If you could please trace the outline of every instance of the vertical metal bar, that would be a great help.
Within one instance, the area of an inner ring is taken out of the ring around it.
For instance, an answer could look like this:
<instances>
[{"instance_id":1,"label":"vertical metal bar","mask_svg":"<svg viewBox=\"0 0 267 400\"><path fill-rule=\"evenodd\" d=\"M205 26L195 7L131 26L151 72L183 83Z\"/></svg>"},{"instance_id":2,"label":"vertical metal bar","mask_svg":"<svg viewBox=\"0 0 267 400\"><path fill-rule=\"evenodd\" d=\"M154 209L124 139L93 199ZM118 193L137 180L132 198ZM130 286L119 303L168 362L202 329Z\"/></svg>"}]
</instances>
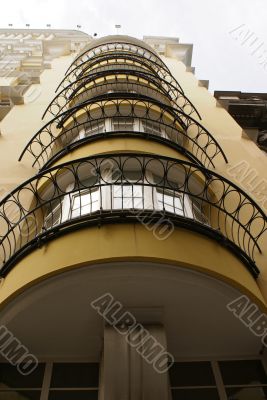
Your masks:
<instances>
[{"instance_id":1,"label":"vertical metal bar","mask_svg":"<svg viewBox=\"0 0 267 400\"><path fill-rule=\"evenodd\" d=\"M215 380L219 396L220 400L227 400L227 396L224 385L219 366L217 361L211 361L211 364L214 375Z\"/></svg>"},{"instance_id":2,"label":"vertical metal bar","mask_svg":"<svg viewBox=\"0 0 267 400\"><path fill-rule=\"evenodd\" d=\"M50 384L52 375L52 364L51 362L47 362L45 366L44 376L40 400L48 400Z\"/></svg>"}]
</instances>

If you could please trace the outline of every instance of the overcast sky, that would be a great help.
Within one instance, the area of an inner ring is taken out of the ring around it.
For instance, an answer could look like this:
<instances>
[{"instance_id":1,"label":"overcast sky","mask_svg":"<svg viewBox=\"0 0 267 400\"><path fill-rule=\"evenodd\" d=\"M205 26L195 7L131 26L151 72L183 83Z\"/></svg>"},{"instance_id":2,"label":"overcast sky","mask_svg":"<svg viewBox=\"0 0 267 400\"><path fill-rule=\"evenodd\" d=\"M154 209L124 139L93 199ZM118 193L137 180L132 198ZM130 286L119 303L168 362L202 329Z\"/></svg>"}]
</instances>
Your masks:
<instances>
[{"instance_id":1,"label":"overcast sky","mask_svg":"<svg viewBox=\"0 0 267 400\"><path fill-rule=\"evenodd\" d=\"M77 25L81 25L83 31L89 34L97 33L98 37L116 33L115 24L121 24L120 33L141 38L145 35L151 35L179 37L182 43L194 43L192 65L196 67L196 76L200 79L209 79L211 90L235 90L257 92L267 92L267 0L116 0L13 0L1 1L0 28L6 28L10 22L14 28L22 28L28 23L34 28L45 28L46 24L51 24L52 28L75 29Z\"/></svg>"}]
</instances>

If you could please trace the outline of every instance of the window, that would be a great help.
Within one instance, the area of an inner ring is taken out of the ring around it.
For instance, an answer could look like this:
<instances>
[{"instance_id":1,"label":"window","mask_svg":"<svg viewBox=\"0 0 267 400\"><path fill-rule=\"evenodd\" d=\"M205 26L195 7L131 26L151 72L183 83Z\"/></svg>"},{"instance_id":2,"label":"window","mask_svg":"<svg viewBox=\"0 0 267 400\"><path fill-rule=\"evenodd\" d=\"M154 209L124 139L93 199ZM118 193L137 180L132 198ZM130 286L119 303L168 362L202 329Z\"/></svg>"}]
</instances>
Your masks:
<instances>
[{"instance_id":1,"label":"window","mask_svg":"<svg viewBox=\"0 0 267 400\"><path fill-rule=\"evenodd\" d=\"M182 195L176 192L169 189L157 189L157 195L158 205L159 209L171 212L177 214L181 215L185 215L184 200Z\"/></svg>"},{"instance_id":2,"label":"window","mask_svg":"<svg viewBox=\"0 0 267 400\"><path fill-rule=\"evenodd\" d=\"M203 204L202 204L198 201L196 199L192 199L191 202L192 206L193 218L197 221L203 224L208 225L209 225L209 221L207 215L205 215L204 208Z\"/></svg>"},{"instance_id":3,"label":"window","mask_svg":"<svg viewBox=\"0 0 267 400\"><path fill-rule=\"evenodd\" d=\"M104 120L101 120L97 121L92 121L88 124L86 126L85 133L85 137L100 133L105 132L105 122Z\"/></svg>"},{"instance_id":4,"label":"window","mask_svg":"<svg viewBox=\"0 0 267 400\"><path fill-rule=\"evenodd\" d=\"M98 388L99 366L97 363L54 363L50 387L53 388L73 388L71 387L80 388Z\"/></svg>"},{"instance_id":5,"label":"window","mask_svg":"<svg viewBox=\"0 0 267 400\"><path fill-rule=\"evenodd\" d=\"M267 399L267 387L252 387L248 388L245 387L241 388L226 388L227 399L230 400L251 400L262 400Z\"/></svg>"},{"instance_id":6,"label":"window","mask_svg":"<svg viewBox=\"0 0 267 400\"><path fill-rule=\"evenodd\" d=\"M18 371L16 367L8 363L0 363L0 400L11 400L15 399L36 400L40 400L41 390L43 382L44 373L45 365L42 363L39 364L35 370L28 375L23 375Z\"/></svg>"},{"instance_id":7,"label":"window","mask_svg":"<svg viewBox=\"0 0 267 400\"><path fill-rule=\"evenodd\" d=\"M220 369L222 377L226 390L228 400L240 400L247 399L260 400L267 399L267 376L260 360L242 360L238 361L225 361L219 362Z\"/></svg>"},{"instance_id":8,"label":"window","mask_svg":"<svg viewBox=\"0 0 267 400\"><path fill-rule=\"evenodd\" d=\"M19 373L16 367L6 363L0 363L0 400L34 400L47 399L47 393L49 390L48 400L98 400L99 374L99 364L92 362L72 362L70 363L58 363L48 364L46 369L44 363L40 363L35 370L28 375L23 375Z\"/></svg>"},{"instance_id":9,"label":"window","mask_svg":"<svg viewBox=\"0 0 267 400\"><path fill-rule=\"evenodd\" d=\"M261 362L260 360L244 360L246 361L240 360L242 361L223 361L219 363L222 375L223 380L226 385L241 385L256 384L258 385L263 384L267 384L267 377Z\"/></svg>"},{"instance_id":10,"label":"window","mask_svg":"<svg viewBox=\"0 0 267 400\"><path fill-rule=\"evenodd\" d=\"M215 386L215 380L210 363L211 362L176 362L170 369L170 381L172 387L176 387L181 386L181 387L190 386Z\"/></svg>"},{"instance_id":11,"label":"window","mask_svg":"<svg viewBox=\"0 0 267 400\"><path fill-rule=\"evenodd\" d=\"M164 211L189 218L194 219L200 223L208 225L208 218L203 209L203 202L179 191L171 188L176 186L170 183L170 186L161 188L154 186L162 179L148 170L144 181L141 171L131 170L124 171L122 176L116 170L112 170L109 164L108 168L102 171L103 180L95 182L95 177L88 178L82 182L82 189L71 189L70 185L66 189L66 193L58 199L47 204L44 223L44 228L49 229L60 224L98 211L102 208L104 210L115 210L138 209Z\"/></svg>"},{"instance_id":12,"label":"window","mask_svg":"<svg viewBox=\"0 0 267 400\"><path fill-rule=\"evenodd\" d=\"M96 363L54 363L53 367L48 400L88 400L98 400L98 395L99 365Z\"/></svg>"},{"instance_id":13,"label":"window","mask_svg":"<svg viewBox=\"0 0 267 400\"><path fill-rule=\"evenodd\" d=\"M172 393L172 400L218 400L225 397L225 392L227 400L267 400L267 377L262 363L260 359L255 360L242 360L203 362L175 362L169 371L170 382ZM217 386L216 382L220 382L223 381L223 385Z\"/></svg>"},{"instance_id":14,"label":"window","mask_svg":"<svg viewBox=\"0 0 267 400\"><path fill-rule=\"evenodd\" d=\"M50 228L57 225L61 222L62 208L62 201L55 200L57 201L52 202L50 209L47 212L44 223L45 228L49 229Z\"/></svg>"},{"instance_id":15,"label":"window","mask_svg":"<svg viewBox=\"0 0 267 400\"><path fill-rule=\"evenodd\" d=\"M219 396L216 388L205 388L201 389L197 388L190 388L186 389L173 389L172 392L172 400L220 400ZM255 400L257 399L252 399Z\"/></svg>"},{"instance_id":16,"label":"window","mask_svg":"<svg viewBox=\"0 0 267 400\"><path fill-rule=\"evenodd\" d=\"M141 130L152 135L158 136L169 140L181 146L183 146L185 141L184 135L178 131L171 125L165 125L159 122L151 120L142 119L141 122L142 128Z\"/></svg>"},{"instance_id":17,"label":"window","mask_svg":"<svg viewBox=\"0 0 267 400\"><path fill-rule=\"evenodd\" d=\"M143 199L144 199L142 187L141 185L128 184L126 185L122 184L124 185L117 185L119 186L114 185L113 205L115 209L122 209L139 208L143 208Z\"/></svg>"},{"instance_id":18,"label":"window","mask_svg":"<svg viewBox=\"0 0 267 400\"><path fill-rule=\"evenodd\" d=\"M91 136L95 135L99 133L102 133L106 131L105 126L105 122L104 120L101 120L97 121L90 121L92 122L86 124L85 127L80 128L78 133L71 141L71 143L73 143L77 141L85 138Z\"/></svg>"},{"instance_id":19,"label":"window","mask_svg":"<svg viewBox=\"0 0 267 400\"><path fill-rule=\"evenodd\" d=\"M152 134L157 136L161 136L166 137L165 131L164 133L162 130L162 128L160 124L154 121L150 120L142 120L142 124L144 132Z\"/></svg>"},{"instance_id":20,"label":"window","mask_svg":"<svg viewBox=\"0 0 267 400\"><path fill-rule=\"evenodd\" d=\"M217 391L215 378L212 369L210 362L175 362L169 371L170 379L170 383L172 391L172 399L175 400L219 400L219 396Z\"/></svg>"},{"instance_id":21,"label":"window","mask_svg":"<svg viewBox=\"0 0 267 400\"><path fill-rule=\"evenodd\" d=\"M123 209L140 208L144 208L144 186L134 183L138 181L138 173L132 171L128 171L124 173L126 174L125 179L118 179L118 184L113 184L113 209ZM113 176L114 181L115 177Z\"/></svg>"},{"instance_id":22,"label":"window","mask_svg":"<svg viewBox=\"0 0 267 400\"><path fill-rule=\"evenodd\" d=\"M115 131L134 131L134 118L128 117L130 118L120 118L116 117L112 119L112 130Z\"/></svg>"},{"instance_id":23,"label":"window","mask_svg":"<svg viewBox=\"0 0 267 400\"><path fill-rule=\"evenodd\" d=\"M167 188L157 188L157 205L158 209L173 213L178 215L182 215L186 217L191 218L205 225L209 225L209 220L204 210L203 203L199 200L194 198L192 199L186 194ZM156 177L153 179L157 179Z\"/></svg>"},{"instance_id":24,"label":"window","mask_svg":"<svg viewBox=\"0 0 267 400\"><path fill-rule=\"evenodd\" d=\"M47 208L46 215L44 221L44 228L49 229L59 224L67 221L71 219L77 218L87 214L93 213L95 211L99 210L100 204L99 187L94 188L81 190L68 194L64 195L61 199L54 202Z\"/></svg>"},{"instance_id":25,"label":"window","mask_svg":"<svg viewBox=\"0 0 267 400\"><path fill-rule=\"evenodd\" d=\"M93 212L98 210L99 208L99 189L97 188L93 188L95 189L91 189L80 191L71 195L71 200L70 219L76 218Z\"/></svg>"},{"instance_id":26,"label":"window","mask_svg":"<svg viewBox=\"0 0 267 400\"><path fill-rule=\"evenodd\" d=\"M108 132L143 132L160 137L167 139L176 143L183 146L184 140L183 135L178 133L176 129L171 126L165 126L159 122L151 120L142 119L131 117L122 117L117 116L117 117L94 120L79 127L74 136L72 131L68 131L62 137L63 142L63 146L69 143L74 143L87 137L93 136L101 133Z\"/></svg>"},{"instance_id":27,"label":"window","mask_svg":"<svg viewBox=\"0 0 267 400\"><path fill-rule=\"evenodd\" d=\"M120 88L118 88L118 87L111 90L108 90L104 93L119 93L123 92L124 93L138 93L134 90L130 89L127 87L125 87L126 81L125 82L121 82L122 87ZM117 81L114 82L110 84L112 84L116 83L117 85Z\"/></svg>"}]
</instances>

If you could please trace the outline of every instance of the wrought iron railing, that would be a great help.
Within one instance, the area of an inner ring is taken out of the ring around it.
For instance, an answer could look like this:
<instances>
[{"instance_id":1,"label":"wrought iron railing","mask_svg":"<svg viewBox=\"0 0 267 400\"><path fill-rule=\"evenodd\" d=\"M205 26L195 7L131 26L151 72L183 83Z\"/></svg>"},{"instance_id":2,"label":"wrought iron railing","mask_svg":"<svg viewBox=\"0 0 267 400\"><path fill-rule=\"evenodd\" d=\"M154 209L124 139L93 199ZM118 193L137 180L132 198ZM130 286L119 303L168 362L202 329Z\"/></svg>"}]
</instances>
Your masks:
<instances>
[{"instance_id":1,"label":"wrought iron railing","mask_svg":"<svg viewBox=\"0 0 267 400\"><path fill-rule=\"evenodd\" d=\"M168 82L174 81L176 82L174 78L169 74L169 70L167 70L157 63L154 63L138 55L133 54L129 52L120 52L116 51L115 53L111 53L106 55L95 56L84 62L77 68L71 72L66 74L65 78L71 74L77 79L83 75L89 74L120 65L122 69L129 68L135 69L143 72L148 72L163 79L168 76ZM178 88L182 91L180 87Z\"/></svg>"},{"instance_id":2,"label":"wrought iron railing","mask_svg":"<svg viewBox=\"0 0 267 400\"><path fill-rule=\"evenodd\" d=\"M142 133L140 129L138 133L150 139L161 140L170 145L175 146L181 151L188 155L193 159L206 167L214 166L214 160L220 156L227 162L226 157L221 147L213 136L197 121L180 110L170 107L150 98L132 93L112 93L83 103L61 114L49 122L40 130L36 133L26 146L20 157L20 161L27 152L35 159L33 165L38 165L40 169L57 155L62 154L62 151L67 152L79 143L73 139L78 135L80 129L84 128L87 124L95 120L118 117L144 119L158 124L166 131L171 130L171 135L165 135L151 134L146 128ZM104 130L92 135L89 134L86 140L89 141L111 133Z\"/></svg>"},{"instance_id":3,"label":"wrought iron railing","mask_svg":"<svg viewBox=\"0 0 267 400\"><path fill-rule=\"evenodd\" d=\"M125 41L117 41L119 42L113 41L107 41L104 43L100 43L95 46L88 48L81 53L72 63L68 69L67 73L74 71L77 67L81 66L85 61L91 60L97 57L109 54L109 53L114 54L118 53L121 54L129 54L141 57L142 59L147 60L155 64L160 66L164 69L170 74L171 74L167 66L157 54L151 49L151 50L147 47L143 47L139 42L138 44Z\"/></svg>"},{"instance_id":4,"label":"wrought iron railing","mask_svg":"<svg viewBox=\"0 0 267 400\"><path fill-rule=\"evenodd\" d=\"M85 60L74 68L67 72L65 76L60 83L56 91L60 88L64 88L78 79L82 76L91 73L96 70L96 65L98 65L98 68L107 68L111 66L110 63L117 65L124 65L125 68L130 67L135 65L141 67L143 72L146 71L151 73L156 76L177 87L177 88L181 93L185 92L183 90L175 78L173 77L168 68L163 62L159 63L157 59L153 61L145 58L140 55L125 51L123 52L117 50L106 54L100 54L92 57L88 54Z\"/></svg>"},{"instance_id":5,"label":"wrought iron railing","mask_svg":"<svg viewBox=\"0 0 267 400\"><path fill-rule=\"evenodd\" d=\"M28 180L10 193L0 204L0 241L1 275L5 276L15 263L26 254L46 241L72 230L92 225L100 226L104 223L136 222L145 224L149 228L152 224L165 225L169 229L176 225L208 236L226 246L238 256L248 268L255 278L259 271L255 264L254 255L256 249L260 251L258 242L266 227L267 219L257 204L242 190L222 176L190 162L145 154L119 154L84 158L63 164L45 171Z\"/></svg>"},{"instance_id":6,"label":"wrought iron railing","mask_svg":"<svg viewBox=\"0 0 267 400\"><path fill-rule=\"evenodd\" d=\"M92 74L98 74L111 69L110 61L116 61L117 68L123 62L124 68L130 71L138 71L133 68L133 63L137 63L142 72L146 74L151 75L161 80L161 85L169 91L174 92L173 101L179 100L182 104L183 110L190 114L196 113L197 117L201 119L200 115L194 106L185 95L183 90L168 68L160 58L153 52L139 45L123 42L113 42L109 43L101 44L87 50L77 58L67 72L65 77L59 85L56 91L61 87L60 97L65 89L75 88L78 81L86 75L87 81ZM188 108L185 111L183 104ZM98 65L97 71L95 71L96 65ZM52 107L48 107L49 112Z\"/></svg>"},{"instance_id":7,"label":"wrought iron railing","mask_svg":"<svg viewBox=\"0 0 267 400\"><path fill-rule=\"evenodd\" d=\"M188 115L192 115L195 113L200 117L194 106L186 96L171 83L148 72L137 71L129 67L128 69L108 69L94 73L85 75L71 83L58 93L48 106L44 113L43 118L47 113L55 116L71 108L75 99L79 95L79 100L76 100L76 103L88 100L95 96L112 90L117 91L120 87L120 91L126 93L132 91L151 97L164 103L175 107Z\"/></svg>"}]
</instances>

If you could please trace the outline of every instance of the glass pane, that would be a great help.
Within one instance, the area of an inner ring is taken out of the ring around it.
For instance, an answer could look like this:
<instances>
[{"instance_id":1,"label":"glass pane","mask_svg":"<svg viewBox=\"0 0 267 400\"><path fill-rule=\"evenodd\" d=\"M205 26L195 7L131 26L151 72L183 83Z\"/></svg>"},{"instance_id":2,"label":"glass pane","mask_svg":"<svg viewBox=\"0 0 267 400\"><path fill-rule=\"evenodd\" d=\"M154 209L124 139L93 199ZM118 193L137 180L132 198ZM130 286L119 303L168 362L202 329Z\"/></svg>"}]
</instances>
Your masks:
<instances>
[{"instance_id":1,"label":"glass pane","mask_svg":"<svg viewBox=\"0 0 267 400\"><path fill-rule=\"evenodd\" d=\"M0 400L40 400L41 393L39 390L35 391L31 391L27 390L25 391L20 390L16 391L0 392Z\"/></svg>"},{"instance_id":2,"label":"glass pane","mask_svg":"<svg viewBox=\"0 0 267 400\"><path fill-rule=\"evenodd\" d=\"M170 382L172 387L185 386L216 386L211 366L209 362L193 362L195 363L187 362L177 362L171 367L170 372Z\"/></svg>"},{"instance_id":3,"label":"glass pane","mask_svg":"<svg viewBox=\"0 0 267 400\"><path fill-rule=\"evenodd\" d=\"M78 391L67 391L62 390L58 391L50 391L48 400L97 400L98 398L98 392L96 391L84 391L86 390Z\"/></svg>"},{"instance_id":4,"label":"glass pane","mask_svg":"<svg viewBox=\"0 0 267 400\"><path fill-rule=\"evenodd\" d=\"M129 197L131 198L134 194L134 187L132 186L123 186L122 189L122 195L125 199L125 197Z\"/></svg>"},{"instance_id":5,"label":"glass pane","mask_svg":"<svg viewBox=\"0 0 267 400\"><path fill-rule=\"evenodd\" d=\"M23 375L19 372L18 372L16 367L10 364L6 363L0 363L0 389L14 388L18 387L19 388L41 388L42 386L44 370L44 364L39 364L35 370L28 375Z\"/></svg>"},{"instance_id":6,"label":"glass pane","mask_svg":"<svg viewBox=\"0 0 267 400\"><path fill-rule=\"evenodd\" d=\"M141 209L139 208L143 208L143 200L139 198L134 198L130 197L132 198L124 198L123 201L123 209L136 208ZM115 199L115 203L114 208L120 208L122 204L122 199Z\"/></svg>"},{"instance_id":7,"label":"glass pane","mask_svg":"<svg viewBox=\"0 0 267 400\"><path fill-rule=\"evenodd\" d=\"M206 215L205 215L203 210L203 206L202 206L198 203L196 201L192 201L192 204L193 216L195 219L196 220L204 224L208 224L208 219Z\"/></svg>"},{"instance_id":8,"label":"glass pane","mask_svg":"<svg viewBox=\"0 0 267 400\"><path fill-rule=\"evenodd\" d=\"M134 188L134 197L142 198L143 196L143 187L139 185L135 185Z\"/></svg>"},{"instance_id":9,"label":"glass pane","mask_svg":"<svg viewBox=\"0 0 267 400\"><path fill-rule=\"evenodd\" d=\"M122 209L122 199L120 198L116 198L115 197L114 202L113 208L116 209Z\"/></svg>"},{"instance_id":10,"label":"glass pane","mask_svg":"<svg viewBox=\"0 0 267 400\"><path fill-rule=\"evenodd\" d=\"M105 128L104 121L98 121L100 122L95 122L87 125L85 131L85 136L89 136L100 133L105 132Z\"/></svg>"},{"instance_id":11,"label":"glass pane","mask_svg":"<svg viewBox=\"0 0 267 400\"><path fill-rule=\"evenodd\" d=\"M52 387L61 388L59 387L68 388L93 387L98 387L99 364L95 363L54 363L53 366L51 385Z\"/></svg>"},{"instance_id":12,"label":"glass pane","mask_svg":"<svg viewBox=\"0 0 267 400\"><path fill-rule=\"evenodd\" d=\"M216 389L175 389L177 390L172 390L172 400L219 400L219 397Z\"/></svg>"},{"instance_id":13,"label":"glass pane","mask_svg":"<svg viewBox=\"0 0 267 400\"><path fill-rule=\"evenodd\" d=\"M133 197L131 196L138 197L142 197L142 187L139 185L127 185L122 187L123 197Z\"/></svg>"},{"instance_id":14,"label":"glass pane","mask_svg":"<svg viewBox=\"0 0 267 400\"><path fill-rule=\"evenodd\" d=\"M134 201L134 208L139 209L144 208L144 203L143 198L135 198Z\"/></svg>"},{"instance_id":15,"label":"glass pane","mask_svg":"<svg viewBox=\"0 0 267 400\"><path fill-rule=\"evenodd\" d=\"M133 131L134 121L134 119L132 118L113 118L112 120L113 130L115 131L117 130Z\"/></svg>"},{"instance_id":16,"label":"glass pane","mask_svg":"<svg viewBox=\"0 0 267 400\"><path fill-rule=\"evenodd\" d=\"M52 212L48 214L45 218L44 226L47 228L50 228L59 224L61 220L61 206L57 206Z\"/></svg>"},{"instance_id":17,"label":"glass pane","mask_svg":"<svg viewBox=\"0 0 267 400\"><path fill-rule=\"evenodd\" d=\"M167 192L158 192L158 196L159 206L162 210L164 207L166 211L172 212L177 214L184 215L184 212L182 204L182 198L176 193L170 194Z\"/></svg>"},{"instance_id":18,"label":"glass pane","mask_svg":"<svg viewBox=\"0 0 267 400\"><path fill-rule=\"evenodd\" d=\"M82 194L80 198L80 202L82 207L91 203L91 202L93 196L93 192L92 195L89 193L87 194Z\"/></svg>"},{"instance_id":19,"label":"glass pane","mask_svg":"<svg viewBox=\"0 0 267 400\"><path fill-rule=\"evenodd\" d=\"M114 201L114 208L116 209L121 208L125 209L132 208L143 208L143 189L141 185L128 185L120 186L114 185L113 193Z\"/></svg>"},{"instance_id":20,"label":"glass pane","mask_svg":"<svg viewBox=\"0 0 267 400\"><path fill-rule=\"evenodd\" d=\"M71 141L71 143L73 143L79 140L92 135L100 133L105 132L105 125L103 120L99 120L101 121L92 122L87 124L80 127L78 133Z\"/></svg>"},{"instance_id":21,"label":"glass pane","mask_svg":"<svg viewBox=\"0 0 267 400\"><path fill-rule=\"evenodd\" d=\"M134 208L134 202L133 198L123 198L123 209Z\"/></svg>"},{"instance_id":22,"label":"glass pane","mask_svg":"<svg viewBox=\"0 0 267 400\"><path fill-rule=\"evenodd\" d=\"M229 385L234 384L254 384L267 383L267 378L261 362L260 360L245 360L243 361L225 361L219 362L219 364L221 371L224 383Z\"/></svg>"},{"instance_id":23,"label":"glass pane","mask_svg":"<svg viewBox=\"0 0 267 400\"><path fill-rule=\"evenodd\" d=\"M175 196L174 198L173 196L173 199L174 207L179 209L182 210L182 202L180 197Z\"/></svg>"},{"instance_id":24,"label":"glass pane","mask_svg":"<svg viewBox=\"0 0 267 400\"><path fill-rule=\"evenodd\" d=\"M152 134L159 136L161 136L161 127L159 123L151 121L143 120L142 121L144 132Z\"/></svg>"},{"instance_id":25,"label":"glass pane","mask_svg":"<svg viewBox=\"0 0 267 400\"><path fill-rule=\"evenodd\" d=\"M73 218L78 217L82 215L85 215L98 209L98 201L99 195L98 190L93 190L95 191L92 191L73 196L72 214L71 212L72 219Z\"/></svg>"},{"instance_id":26,"label":"glass pane","mask_svg":"<svg viewBox=\"0 0 267 400\"><path fill-rule=\"evenodd\" d=\"M259 387L257 388L228 388L226 389L227 397L228 400L260 400L267 399L267 388L263 388Z\"/></svg>"},{"instance_id":27,"label":"glass pane","mask_svg":"<svg viewBox=\"0 0 267 400\"><path fill-rule=\"evenodd\" d=\"M48 203L45 214L46 214L44 221L44 225L47 229L48 228L52 227L60 223L61 219L63 205L64 197L61 198L56 200L50 203Z\"/></svg>"},{"instance_id":28,"label":"glass pane","mask_svg":"<svg viewBox=\"0 0 267 400\"><path fill-rule=\"evenodd\" d=\"M114 198L121 198L122 196L122 186L118 185L114 185L113 188Z\"/></svg>"},{"instance_id":29,"label":"glass pane","mask_svg":"<svg viewBox=\"0 0 267 400\"><path fill-rule=\"evenodd\" d=\"M73 199L73 209L78 209L83 206L84 206L90 202L90 194L86 193L88 194L75 195L75 197Z\"/></svg>"}]
</instances>

